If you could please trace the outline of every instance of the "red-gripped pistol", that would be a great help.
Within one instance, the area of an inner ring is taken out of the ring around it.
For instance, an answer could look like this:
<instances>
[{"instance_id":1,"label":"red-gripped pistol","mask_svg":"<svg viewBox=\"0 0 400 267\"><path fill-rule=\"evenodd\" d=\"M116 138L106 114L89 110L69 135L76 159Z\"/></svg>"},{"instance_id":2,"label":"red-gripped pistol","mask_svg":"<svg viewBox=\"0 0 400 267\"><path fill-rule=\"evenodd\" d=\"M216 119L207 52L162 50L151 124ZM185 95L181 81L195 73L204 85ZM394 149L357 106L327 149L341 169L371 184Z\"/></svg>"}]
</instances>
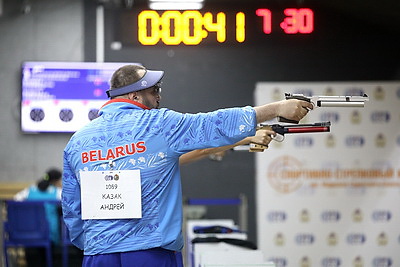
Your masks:
<instances>
[{"instance_id":1,"label":"red-gripped pistol","mask_svg":"<svg viewBox=\"0 0 400 267\"><path fill-rule=\"evenodd\" d=\"M306 124L292 124L294 125L274 124L270 125L266 124L261 124L257 126L257 130L272 130L277 134L272 139L281 143L284 139L284 134L305 133L327 132L331 132L330 131L331 122L318 122L320 123ZM251 152L262 152L269 147L267 146L251 143L249 150Z\"/></svg>"}]
</instances>

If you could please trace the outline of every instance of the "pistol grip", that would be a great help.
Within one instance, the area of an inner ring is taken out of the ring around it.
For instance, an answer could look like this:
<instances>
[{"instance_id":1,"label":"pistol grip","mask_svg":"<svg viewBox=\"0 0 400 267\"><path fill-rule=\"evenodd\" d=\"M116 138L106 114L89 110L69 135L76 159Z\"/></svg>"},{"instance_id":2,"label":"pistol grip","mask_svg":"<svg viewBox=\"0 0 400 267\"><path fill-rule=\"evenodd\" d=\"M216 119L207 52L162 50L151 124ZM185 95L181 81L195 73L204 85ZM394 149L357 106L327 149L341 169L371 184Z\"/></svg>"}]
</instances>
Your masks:
<instances>
[{"instance_id":1,"label":"pistol grip","mask_svg":"<svg viewBox=\"0 0 400 267\"><path fill-rule=\"evenodd\" d=\"M250 146L249 151L252 152L264 152L265 149L268 149L268 146L260 145L258 144L250 143Z\"/></svg>"},{"instance_id":2,"label":"pistol grip","mask_svg":"<svg viewBox=\"0 0 400 267\"><path fill-rule=\"evenodd\" d=\"M283 117L278 117L278 121L281 122L287 123L298 124L299 122L300 121L290 120Z\"/></svg>"}]
</instances>

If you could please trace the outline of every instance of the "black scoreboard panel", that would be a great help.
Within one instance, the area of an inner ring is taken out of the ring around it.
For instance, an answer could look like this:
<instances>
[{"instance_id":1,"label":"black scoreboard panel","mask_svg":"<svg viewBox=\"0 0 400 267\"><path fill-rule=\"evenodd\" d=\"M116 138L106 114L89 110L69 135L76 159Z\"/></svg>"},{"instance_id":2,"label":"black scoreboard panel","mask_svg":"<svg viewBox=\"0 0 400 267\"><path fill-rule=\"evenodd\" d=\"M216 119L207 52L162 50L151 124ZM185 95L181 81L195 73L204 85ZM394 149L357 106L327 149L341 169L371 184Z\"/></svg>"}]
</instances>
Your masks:
<instances>
[{"instance_id":1,"label":"black scoreboard panel","mask_svg":"<svg viewBox=\"0 0 400 267\"><path fill-rule=\"evenodd\" d=\"M224 5L209 0L201 10L151 10L144 4L136 5L131 9L123 9L109 10L108 15L113 17L113 31L112 38L114 42L119 42L124 46L168 47L185 46L197 46L242 47L267 44L273 42L283 42L316 41L337 39L356 38L379 35L390 31L377 23L362 20L359 16L338 14L336 10L317 3L317 1L301 4L297 1L286 1L278 2L270 1L248 2L250 3L232 1Z\"/></svg>"}]
</instances>

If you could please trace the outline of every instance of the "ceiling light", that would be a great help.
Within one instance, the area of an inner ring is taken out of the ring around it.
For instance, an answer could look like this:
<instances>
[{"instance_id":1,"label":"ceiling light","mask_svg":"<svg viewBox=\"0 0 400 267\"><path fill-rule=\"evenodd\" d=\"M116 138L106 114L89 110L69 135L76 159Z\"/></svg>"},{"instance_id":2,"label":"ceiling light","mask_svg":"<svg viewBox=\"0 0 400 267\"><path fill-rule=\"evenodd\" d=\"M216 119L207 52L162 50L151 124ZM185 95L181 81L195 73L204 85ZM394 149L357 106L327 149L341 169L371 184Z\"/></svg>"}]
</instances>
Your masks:
<instances>
[{"instance_id":1,"label":"ceiling light","mask_svg":"<svg viewBox=\"0 0 400 267\"><path fill-rule=\"evenodd\" d=\"M149 0L149 5L150 9L157 10L197 10L202 8L203 6L203 0Z\"/></svg>"}]
</instances>

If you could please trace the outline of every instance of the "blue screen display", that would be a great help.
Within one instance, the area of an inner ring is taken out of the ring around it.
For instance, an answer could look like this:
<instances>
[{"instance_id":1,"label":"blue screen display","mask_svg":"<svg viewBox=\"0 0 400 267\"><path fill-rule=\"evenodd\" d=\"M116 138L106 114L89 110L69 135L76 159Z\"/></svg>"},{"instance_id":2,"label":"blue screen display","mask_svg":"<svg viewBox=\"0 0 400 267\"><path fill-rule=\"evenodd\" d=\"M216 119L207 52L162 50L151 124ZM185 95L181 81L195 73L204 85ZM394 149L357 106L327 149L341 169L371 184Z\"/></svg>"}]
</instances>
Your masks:
<instances>
[{"instance_id":1,"label":"blue screen display","mask_svg":"<svg viewBox=\"0 0 400 267\"><path fill-rule=\"evenodd\" d=\"M23 62L22 67L21 115L21 128L23 132L28 133L53 132L74 132L96 117L98 111L108 99L105 91L109 89L109 82L114 71L123 65L140 63L105 62L103 63L91 62Z\"/></svg>"}]
</instances>

